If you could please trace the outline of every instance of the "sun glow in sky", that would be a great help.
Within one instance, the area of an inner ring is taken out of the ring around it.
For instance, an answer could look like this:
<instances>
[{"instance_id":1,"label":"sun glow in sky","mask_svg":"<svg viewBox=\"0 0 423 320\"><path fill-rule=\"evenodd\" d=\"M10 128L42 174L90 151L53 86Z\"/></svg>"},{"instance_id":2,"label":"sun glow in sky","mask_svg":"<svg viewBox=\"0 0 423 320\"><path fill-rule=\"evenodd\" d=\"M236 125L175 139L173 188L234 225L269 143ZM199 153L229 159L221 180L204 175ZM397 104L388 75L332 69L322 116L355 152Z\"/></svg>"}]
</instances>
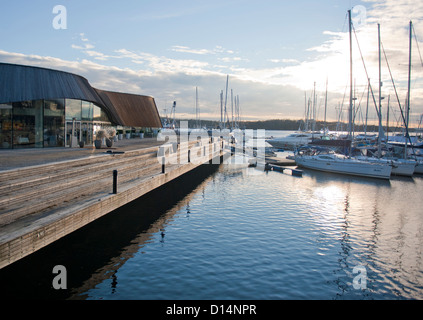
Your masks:
<instances>
[{"instance_id":1,"label":"sun glow in sky","mask_svg":"<svg viewBox=\"0 0 423 320\"><path fill-rule=\"evenodd\" d=\"M161 116L169 112L173 102L177 102L176 117L195 118L195 90L197 86L201 119L218 119L220 115L220 92L225 89L227 75L229 75L229 87L240 100L241 116L242 120L292 119L304 117L305 103L316 86L317 118L322 121L326 81L328 85L328 118L336 121L341 105L346 118L349 90L349 48L347 11L352 9L355 32L353 43L355 94L364 114L367 80L363 65L364 60L374 92L378 95L378 56L377 23L381 24L381 37L402 106L405 102L408 74L408 27L411 19L414 27L411 103L412 112L410 120L416 123L423 112L422 63L419 50L423 45L420 41L423 37L423 3L409 0L368 0L362 1L340 0L313 1L309 0L289 1L218 0L214 1L166 0L149 1L145 0L103 1L64 0L60 2L49 0L18 0L0 2L0 62L39 66L72 72L86 77L92 86L102 89L154 96ZM384 57L382 63L383 97L390 97L391 120L399 119L399 108ZM60 4L66 8L66 29L55 29L53 8ZM369 111L371 121L377 117L372 104ZM358 43L363 56L363 60L358 49Z\"/></svg>"}]
</instances>

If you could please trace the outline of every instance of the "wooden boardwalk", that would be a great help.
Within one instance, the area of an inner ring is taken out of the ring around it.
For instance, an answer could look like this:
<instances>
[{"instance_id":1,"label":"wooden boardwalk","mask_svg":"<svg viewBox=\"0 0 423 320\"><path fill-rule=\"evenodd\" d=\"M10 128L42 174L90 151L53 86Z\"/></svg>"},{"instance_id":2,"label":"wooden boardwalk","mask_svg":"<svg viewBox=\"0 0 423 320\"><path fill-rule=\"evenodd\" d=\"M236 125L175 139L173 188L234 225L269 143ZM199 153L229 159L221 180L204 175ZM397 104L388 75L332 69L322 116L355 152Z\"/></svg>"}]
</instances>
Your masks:
<instances>
[{"instance_id":1,"label":"wooden boardwalk","mask_svg":"<svg viewBox=\"0 0 423 320\"><path fill-rule=\"evenodd\" d=\"M87 156L66 161L59 161L55 158L49 163L29 166L21 165L16 168L0 171L0 269L34 252L114 210L130 202L178 177L215 158L223 156L222 142L213 143L192 143L184 145L161 147L155 146L132 150L123 148L117 152L103 152L94 156ZM117 170L117 194L113 193L113 170ZM195 161L187 162L189 150L191 159L195 155Z\"/></svg>"}]
</instances>

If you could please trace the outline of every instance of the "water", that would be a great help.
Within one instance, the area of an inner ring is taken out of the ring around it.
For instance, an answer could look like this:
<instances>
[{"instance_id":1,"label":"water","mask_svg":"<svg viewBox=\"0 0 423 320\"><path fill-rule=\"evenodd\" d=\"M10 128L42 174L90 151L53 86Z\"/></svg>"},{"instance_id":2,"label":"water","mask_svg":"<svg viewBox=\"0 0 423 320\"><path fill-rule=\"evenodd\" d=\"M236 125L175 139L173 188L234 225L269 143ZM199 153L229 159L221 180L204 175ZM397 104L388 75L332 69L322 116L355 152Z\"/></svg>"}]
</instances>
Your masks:
<instances>
[{"instance_id":1,"label":"water","mask_svg":"<svg viewBox=\"0 0 423 320\"><path fill-rule=\"evenodd\" d=\"M216 172L205 165L198 177L197 182L205 175L205 180L199 184L188 182L174 184L87 227L62 241L7 270L3 277L2 293L16 291L17 295L57 298L86 299L147 299L155 300L252 299L256 300L287 299L423 299L423 217L423 178L397 178L387 181L338 175L305 170L303 177L251 168L231 170L221 165ZM68 270L68 290L60 293L51 289L52 267L56 264L63 264ZM23 284L16 286L18 277Z\"/></svg>"}]
</instances>

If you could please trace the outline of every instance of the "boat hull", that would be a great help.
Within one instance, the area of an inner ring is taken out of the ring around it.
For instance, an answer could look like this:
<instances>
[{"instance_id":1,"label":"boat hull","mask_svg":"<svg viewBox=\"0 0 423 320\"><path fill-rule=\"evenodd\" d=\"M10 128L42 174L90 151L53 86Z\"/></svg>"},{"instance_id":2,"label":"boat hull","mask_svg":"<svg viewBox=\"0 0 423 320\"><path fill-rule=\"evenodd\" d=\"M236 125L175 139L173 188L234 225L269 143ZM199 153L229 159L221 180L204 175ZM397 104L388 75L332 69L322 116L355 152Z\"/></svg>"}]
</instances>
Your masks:
<instances>
[{"instance_id":1,"label":"boat hull","mask_svg":"<svg viewBox=\"0 0 423 320\"><path fill-rule=\"evenodd\" d=\"M423 174L423 161L418 161L418 162L415 168L415 173L419 174Z\"/></svg>"},{"instance_id":2,"label":"boat hull","mask_svg":"<svg viewBox=\"0 0 423 320\"><path fill-rule=\"evenodd\" d=\"M266 140L266 142L270 144L272 147L292 150L296 149L298 147L309 144L313 139L313 135L309 133L298 133L296 134L292 134L286 137L270 139Z\"/></svg>"},{"instance_id":3,"label":"boat hull","mask_svg":"<svg viewBox=\"0 0 423 320\"><path fill-rule=\"evenodd\" d=\"M393 165L392 172L393 175L410 176L411 178L415 172L416 164L404 163L400 163L402 162L398 163L394 163Z\"/></svg>"},{"instance_id":4,"label":"boat hull","mask_svg":"<svg viewBox=\"0 0 423 320\"><path fill-rule=\"evenodd\" d=\"M410 177L414 175L416 165L416 161L412 161L399 159L379 158L367 157L357 157L358 160L369 161L367 162L376 163L384 163L388 164L392 166L392 170L391 175L408 176Z\"/></svg>"},{"instance_id":5,"label":"boat hull","mask_svg":"<svg viewBox=\"0 0 423 320\"><path fill-rule=\"evenodd\" d=\"M390 165L386 164L370 163L358 160L344 159L327 159L310 156L296 156L295 160L298 166L309 169L341 174L368 177L382 179L390 179L392 168Z\"/></svg>"}]
</instances>

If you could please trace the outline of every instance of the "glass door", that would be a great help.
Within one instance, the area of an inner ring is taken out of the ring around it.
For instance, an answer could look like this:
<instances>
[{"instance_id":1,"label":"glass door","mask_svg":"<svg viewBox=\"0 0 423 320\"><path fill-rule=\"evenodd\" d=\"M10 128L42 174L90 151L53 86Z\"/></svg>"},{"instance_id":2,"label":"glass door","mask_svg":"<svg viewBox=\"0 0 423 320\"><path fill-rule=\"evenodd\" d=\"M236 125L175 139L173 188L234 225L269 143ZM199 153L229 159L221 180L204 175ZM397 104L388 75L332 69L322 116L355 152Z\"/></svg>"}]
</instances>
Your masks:
<instances>
[{"instance_id":1,"label":"glass door","mask_svg":"<svg viewBox=\"0 0 423 320\"><path fill-rule=\"evenodd\" d=\"M93 126L92 122L82 122L81 128L82 130L82 140L86 146L88 145L92 145L93 143Z\"/></svg>"},{"instance_id":2,"label":"glass door","mask_svg":"<svg viewBox=\"0 0 423 320\"><path fill-rule=\"evenodd\" d=\"M65 136L65 146L68 147L73 147L71 148L79 147L79 143L81 140L81 121L66 121Z\"/></svg>"}]
</instances>

